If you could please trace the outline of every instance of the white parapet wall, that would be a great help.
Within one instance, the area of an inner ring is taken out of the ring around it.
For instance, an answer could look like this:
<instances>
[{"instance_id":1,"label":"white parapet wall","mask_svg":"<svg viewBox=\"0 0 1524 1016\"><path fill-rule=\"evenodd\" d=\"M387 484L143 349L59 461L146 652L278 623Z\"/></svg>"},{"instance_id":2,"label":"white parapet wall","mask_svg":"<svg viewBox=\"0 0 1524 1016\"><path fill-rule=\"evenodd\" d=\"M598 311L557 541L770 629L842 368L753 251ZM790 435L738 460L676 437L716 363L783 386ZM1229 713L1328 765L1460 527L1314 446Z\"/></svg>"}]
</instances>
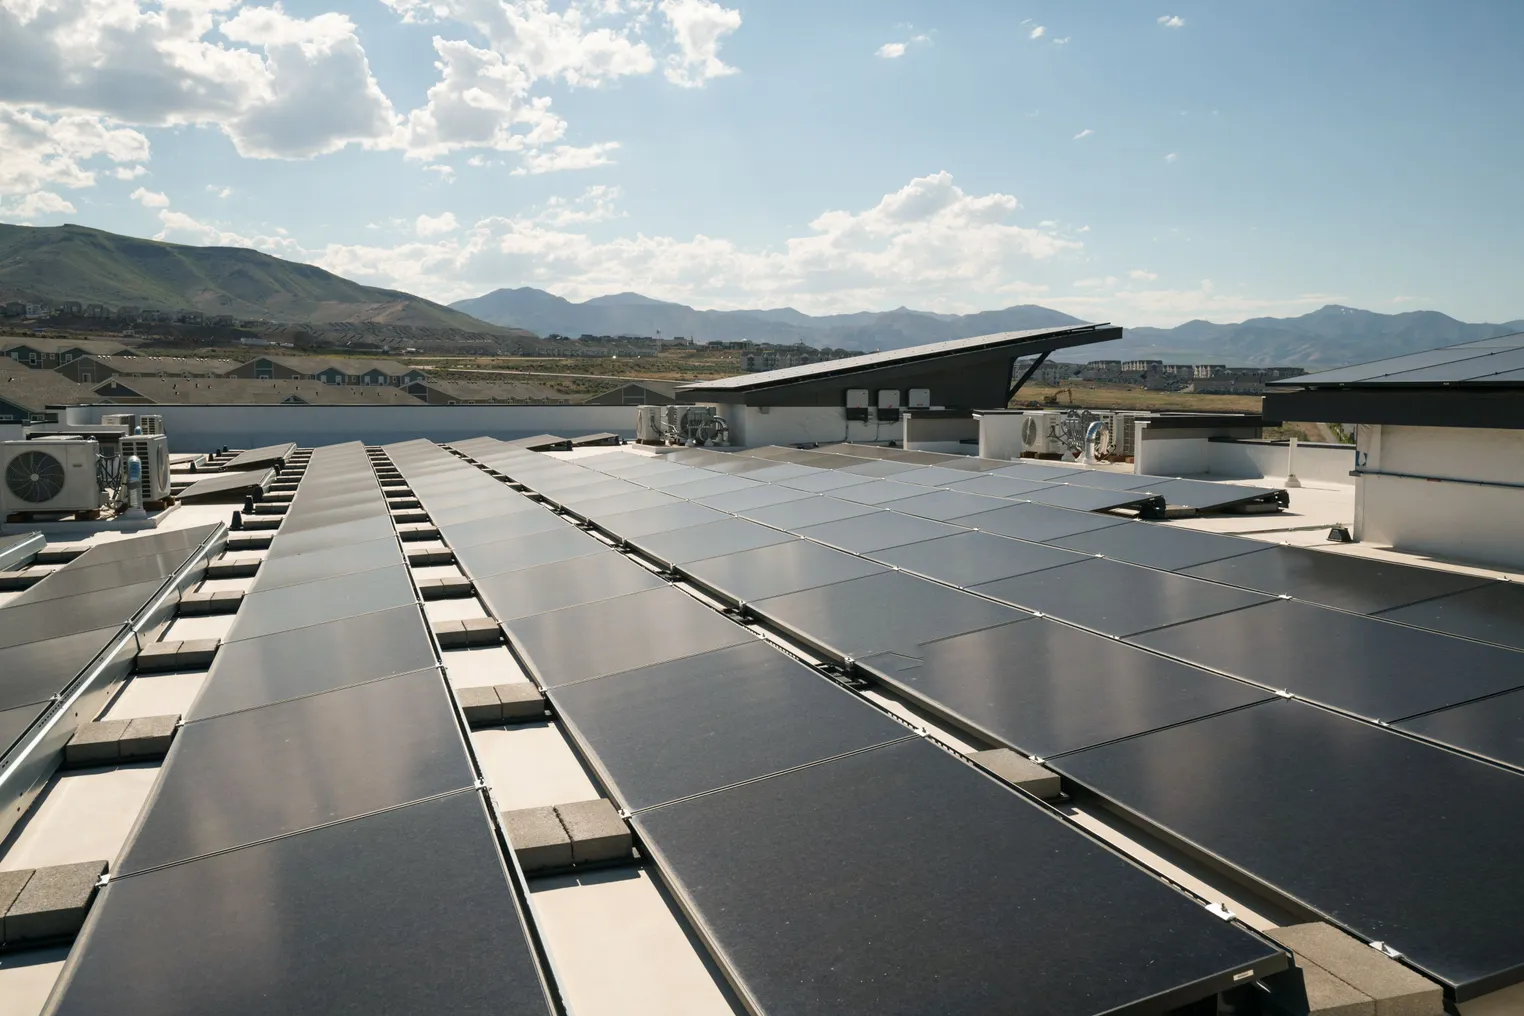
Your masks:
<instances>
[{"instance_id":1,"label":"white parapet wall","mask_svg":"<svg viewBox=\"0 0 1524 1016\"><path fill-rule=\"evenodd\" d=\"M311 446L353 441L376 444L422 438L445 442L485 436L507 440L546 433L570 437L609 431L633 439L636 407L513 405L445 406L420 404L416 406L306 406L284 405L232 406L157 405L128 407L135 411L148 410L163 416L173 452L208 452L222 447L248 448L288 442ZM123 411L120 405L75 406L60 412L60 422L76 426L98 423L102 414Z\"/></svg>"},{"instance_id":2,"label":"white parapet wall","mask_svg":"<svg viewBox=\"0 0 1524 1016\"><path fill-rule=\"evenodd\" d=\"M1359 425L1357 434L1355 539L1401 550L1515 569L1524 568L1524 431L1515 430L1377 425Z\"/></svg>"}]
</instances>

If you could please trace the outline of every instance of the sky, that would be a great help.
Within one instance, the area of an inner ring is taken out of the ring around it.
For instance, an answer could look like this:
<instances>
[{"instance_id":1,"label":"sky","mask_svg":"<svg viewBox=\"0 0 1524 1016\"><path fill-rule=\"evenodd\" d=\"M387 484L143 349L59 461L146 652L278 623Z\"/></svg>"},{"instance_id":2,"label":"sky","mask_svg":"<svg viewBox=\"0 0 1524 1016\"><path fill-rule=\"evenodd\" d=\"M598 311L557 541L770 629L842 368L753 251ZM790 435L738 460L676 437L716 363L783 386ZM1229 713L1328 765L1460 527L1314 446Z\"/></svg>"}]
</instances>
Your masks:
<instances>
[{"instance_id":1,"label":"sky","mask_svg":"<svg viewBox=\"0 0 1524 1016\"><path fill-rule=\"evenodd\" d=\"M1446 5L1404 0L1001 0L829 0L0 0L0 221L46 226L69 222L183 243L247 246L446 303L504 287L534 286L576 300L625 290L711 309L791 306L813 314L909 307L959 313L1030 303L1131 326L1296 315L1332 302L1386 312L1433 308L1471 322L1524 319L1523 63L1524 5L1513 0L1464 0Z\"/></svg>"}]
</instances>

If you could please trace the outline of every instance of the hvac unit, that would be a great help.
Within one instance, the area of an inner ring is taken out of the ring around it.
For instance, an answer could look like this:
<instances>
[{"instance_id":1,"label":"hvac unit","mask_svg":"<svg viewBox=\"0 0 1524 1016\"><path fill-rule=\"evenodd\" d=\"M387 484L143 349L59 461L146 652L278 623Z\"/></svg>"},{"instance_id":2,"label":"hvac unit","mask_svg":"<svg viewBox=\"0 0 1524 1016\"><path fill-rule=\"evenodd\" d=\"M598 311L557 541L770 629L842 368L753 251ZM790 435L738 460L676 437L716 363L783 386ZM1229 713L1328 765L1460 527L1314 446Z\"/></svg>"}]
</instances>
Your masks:
<instances>
[{"instance_id":1,"label":"hvac unit","mask_svg":"<svg viewBox=\"0 0 1524 1016\"><path fill-rule=\"evenodd\" d=\"M170 468L170 457L167 437L161 434L126 437L121 440L120 461L124 484L127 476L127 459L135 454L141 462L141 498L144 503L164 501L172 495Z\"/></svg>"},{"instance_id":2,"label":"hvac unit","mask_svg":"<svg viewBox=\"0 0 1524 1016\"><path fill-rule=\"evenodd\" d=\"M58 438L0 442L0 517L15 512L78 512L99 511L103 506L102 485L98 476L99 446L94 439Z\"/></svg>"},{"instance_id":3,"label":"hvac unit","mask_svg":"<svg viewBox=\"0 0 1524 1016\"><path fill-rule=\"evenodd\" d=\"M1117 412L1112 414L1112 418L1097 453L1104 457L1114 459L1128 459L1135 457L1136 423L1140 420L1148 418L1151 414L1132 412Z\"/></svg>"},{"instance_id":4,"label":"hvac unit","mask_svg":"<svg viewBox=\"0 0 1524 1016\"><path fill-rule=\"evenodd\" d=\"M145 414L138 417L138 425L142 430L143 435L165 435L164 420L163 416L159 414Z\"/></svg>"},{"instance_id":5,"label":"hvac unit","mask_svg":"<svg viewBox=\"0 0 1524 1016\"><path fill-rule=\"evenodd\" d=\"M647 444L663 444L663 429L664 407L643 405L637 408L636 435L637 442Z\"/></svg>"},{"instance_id":6,"label":"hvac unit","mask_svg":"<svg viewBox=\"0 0 1524 1016\"><path fill-rule=\"evenodd\" d=\"M103 426L125 426L129 435L137 425L137 414L125 413L103 414L100 421Z\"/></svg>"},{"instance_id":7,"label":"hvac unit","mask_svg":"<svg viewBox=\"0 0 1524 1016\"><path fill-rule=\"evenodd\" d=\"M1023 455L1044 456L1061 456L1065 450L1062 434L1063 419L1061 414L1040 411L1023 413L1022 430L1022 451Z\"/></svg>"},{"instance_id":8,"label":"hvac unit","mask_svg":"<svg viewBox=\"0 0 1524 1016\"><path fill-rule=\"evenodd\" d=\"M703 405L671 405L665 407L665 417L663 421L663 436L667 444L699 446L724 443L728 435L728 426L723 418L719 417L715 406Z\"/></svg>"}]
</instances>

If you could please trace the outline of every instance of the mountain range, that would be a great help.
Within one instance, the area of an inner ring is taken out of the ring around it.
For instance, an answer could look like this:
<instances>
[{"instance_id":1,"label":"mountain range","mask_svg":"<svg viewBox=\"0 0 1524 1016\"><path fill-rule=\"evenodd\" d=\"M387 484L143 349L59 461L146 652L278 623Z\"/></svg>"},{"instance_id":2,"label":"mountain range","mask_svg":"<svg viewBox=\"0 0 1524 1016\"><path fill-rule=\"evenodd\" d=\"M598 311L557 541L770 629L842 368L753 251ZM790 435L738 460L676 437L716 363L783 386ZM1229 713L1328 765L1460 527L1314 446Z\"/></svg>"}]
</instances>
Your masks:
<instances>
[{"instance_id":1,"label":"mountain range","mask_svg":"<svg viewBox=\"0 0 1524 1016\"><path fill-rule=\"evenodd\" d=\"M190 246L124 236L82 226L35 227L0 224L0 301L78 302L169 310L193 309L216 315L318 324L345 322L453 329L501 334L506 330L405 292L364 286L311 265L287 261L247 248Z\"/></svg>"},{"instance_id":2,"label":"mountain range","mask_svg":"<svg viewBox=\"0 0 1524 1016\"><path fill-rule=\"evenodd\" d=\"M542 335L655 335L726 341L744 340L860 350L888 349L997 332L1082 323L1078 318L1040 306L1024 305L966 315L941 314L901 308L892 311L813 316L788 308L761 310L703 311L626 292L575 303L535 288L499 289L481 297L455 302L452 307L493 323L527 329ZM1128 328L1122 340L1084 348L1083 359L1153 358L1181 362L1208 362L1255 366L1330 366L1364 361L1523 330L1524 320L1498 324L1470 324L1430 310L1388 314L1331 305L1291 318L1257 318L1227 325L1197 319L1172 328Z\"/></svg>"}]
</instances>

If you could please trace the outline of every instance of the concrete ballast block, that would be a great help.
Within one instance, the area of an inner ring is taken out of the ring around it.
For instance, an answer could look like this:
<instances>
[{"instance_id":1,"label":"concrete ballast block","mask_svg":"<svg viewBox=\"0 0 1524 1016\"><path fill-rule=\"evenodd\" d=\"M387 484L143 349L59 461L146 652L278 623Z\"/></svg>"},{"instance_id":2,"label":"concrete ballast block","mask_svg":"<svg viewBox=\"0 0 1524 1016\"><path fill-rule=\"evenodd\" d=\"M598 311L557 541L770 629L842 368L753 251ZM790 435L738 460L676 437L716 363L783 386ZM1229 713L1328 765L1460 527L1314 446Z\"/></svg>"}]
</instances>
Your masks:
<instances>
[{"instance_id":1,"label":"concrete ballast block","mask_svg":"<svg viewBox=\"0 0 1524 1016\"><path fill-rule=\"evenodd\" d=\"M1444 1012L1442 987L1328 923L1314 922L1268 930L1267 935L1292 951L1300 965L1315 965L1372 999L1376 1016L1440 1016Z\"/></svg>"},{"instance_id":2,"label":"concrete ballast block","mask_svg":"<svg viewBox=\"0 0 1524 1016\"><path fill-rule=\"evenodd\" d=\"M500 642L503 636L502 628L497 621L491 618L469 618L471 619L435 622L432 627L442 649L457 648L479 645L491 645Z\"/></svg>"},{"instance_id":3,"label":"concrete ballast block","mask_svg":"<svg viewBox=\"0 0 1524 1016\"><path fill-rule=\"evenodd\" d=\"M33 873L32 868L12 871L0 871L0 944L3 944L3 920L4 916L23 889Z\"/></svg>"},{"instance_id":4,"label":"concrete ballast block","mask_svg":"<svg viewBox=\"0 0 1524 1016\"><path fill-rule=\"evenodd\" d=\"M456 688L455 694L469 724L473 726L492 725L501 722L503 716L502 705L494 688L487 686Z\"/></svg>"},{"instance_id":5,"label":"concrete ballast block","mask_svg":"<svg viewBox=\"0 0 1524 1016\"><path fill-rule=\"evenodd\" d=\"M207 578L225 578L253 576L258 572L262 559L258 557L228 555L207 564Z\"/></svg>"},{"instance_id":6,"label":"concrete ballast block","mask_svg":"<svg viewBox=\"0 0 1524 1016\"><path fill-rule=\"evenodd\" d=\"M505 812L502 816L508 838L525 873L566 868L573 864L573 842L552 807L538 807Z\"/></svg>"},{"instance_id":7,"label":"concrete ballast block","mask_svg":"<svg viewBox=\"0 0 1524 1016\"><path fill-rule=\"evenodd\" d=\"M474 594L474 586L469 578L462 576L450 576L419 580L418 586L424 600L433 600L468 597Z\"/></svg>"},{"instance_id":8,"label":"concrete ballast block","mask_svg":"<svg viewBox=\"0 0 1524 1016\"><path fill-rule=\"evenodd\" d=\"M178 614L185 616L205 615L235 613L241 605L245 593L233 590L212 592L194 591L183 594L178 605Z\"/></svg>"},{"instance_id":9,"label":"concrete ballast block","mask_svg":"<svg viewBox=\"0 0 1524 1016\"><path fill-rule=\"evenodd\" d=\"M513 682L495 686L494 690L501 704L503 717L506 722L543 719L546 708L546 701L542 692L534 685L528 682Z\"/></svg>"},{"instance_id":10,"label":"concrete ballast block","mask_svg":"<svg viewBox=\"0 0 1524 1016\"><path fill-rule=\"evenodd\" d=\"M120 741L127 729L129 720L109 720L82 724L65 747L64 762L71 765L88 765L117 762L120 757Z\"/></svg>"},{"instance_id":11,"label":"concrete ballast block","mask_svg":"<svg viewBox=\"0 0 1524 1016\"><path fill-rule=\"evenodd\" d=\"M1041 799L1053 799L1061 794L1061 779L1057 774L1009 749L999 748L975 752L969 757L979 765L1005 781Z\"/></svg>"},{"instance_id":12,"label":"concrete ballast block","mask_svg":"<svg viewBox=\"0 0 1524 1016\"><path fill-rule=\"evenodd\" d=\"M205 668L210 666L216 655L220 643L216 638L178 641L163 641L151 644L140 651L137 657L136 670L142 672Z\"/></svg>"},{"instance_id":13,"label":"concrete ballast block","mask_svg":"<svg viewBox=\"0 0 1524 1016\"><path fill-rule=\"evenodd\" d=\"M119 742L119 755L124 760L139 760L163 758L168 752L180 720L179 714L131 718Z\"/></svg>"},{"instance_id":14,"label":"concrete ballast block","mask_svg":"<svg viewBox=\"0 0 1524 1016\"><path fill-rule=\"evenodd\" d=\"M108 867L104 860L37 868L3 916L3 938L8 945L64 938L78 932L84 921L87 910L94 897L97 883Z\"/></svg>"},{"instance_id":15,"label":"concrete ballast block","mask_svg":"<svg viewBox=\"0 0 1524 1016\"><path fill-rule=\"evenodd\" d=\"M410 566L421 567L451 564L456 560L453 552L447 548L426 548L424 549L407 549L407 561Z\"/></svg>"},{"instance_id":16,"label":"concrete ballast block","mask_svg":"<svg viewBox=\"0 0 1524 1016\"><path fill-rule=\"evenodd\" d=\"M628 827L609 800L599 799L556 806L555 811L571 840L573 861L578 864L619 860L630 857L632 847L632 837Z\"/></svg>"}]
</instances>

